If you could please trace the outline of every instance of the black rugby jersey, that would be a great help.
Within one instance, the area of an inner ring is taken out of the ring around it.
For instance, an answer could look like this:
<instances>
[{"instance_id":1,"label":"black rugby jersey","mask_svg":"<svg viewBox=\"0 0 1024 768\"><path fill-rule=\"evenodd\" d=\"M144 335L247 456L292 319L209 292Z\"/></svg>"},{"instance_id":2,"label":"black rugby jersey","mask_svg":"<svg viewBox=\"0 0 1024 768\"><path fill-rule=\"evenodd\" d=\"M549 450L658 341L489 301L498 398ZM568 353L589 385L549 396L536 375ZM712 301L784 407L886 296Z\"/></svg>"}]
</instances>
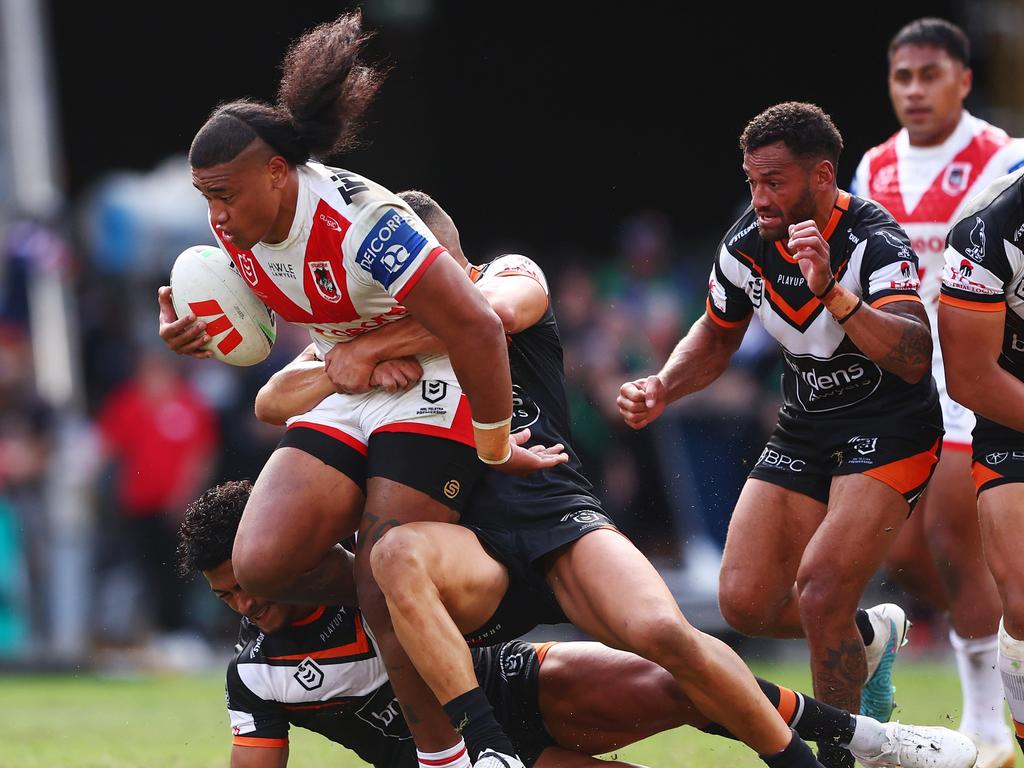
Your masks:
<instances>
[{"instance_id":1,"label":"black rugby jersey","mask_svg":"<svg viewBox=\"0 0 1024 768\"><path fill-rule=\"evenodd\" d=\"M227 667L226 700L235 745L284 748L287 744L290 725L312 730L354 751L362 760L379 768L416 768L416 748L371 636L358 609L346 607L320 607L308 618L268 636L246 619L242 619L239 640L240 651ZM537 754L548 744L537 706L537 682L542 654L526 643L516 641L471 650L476 676L505 730L520 748Z\"/></svg>"},{"instance_id":2,"label":"black rugby jersey","mask_svg":"<svg viewBox=\"0 0 1024 768\"><path fill-rule=\"evenodd\" d=\"M820 419L844 419L900 415L913 417L933 412L938 397L931 374L911 385L873 362L848 337L841 326L810 291L796 259L788 253L782 240L766 241L758 234L756 213L750 207L722 239L709 281L706 313L715 322L729 328L741 324L755 311L764 327L783 346L783 411L794 417ZM919 300L918 260L905 233L883 207L841 191L823 234L829 245L832 271L839 283L875 308L893 301Z\"/></svg>"},{"instance_id":3,"label":"black rugby jersey","mask_svg":"<svg viewBox=\"0 0 1024 768\"><path fill-rule=\"evenodd\" d=\"M970 203L948 234L940 302L977 311L1005 312L1005 324L1002 348L998 362L1001 367L1019 379L1024 380L1024 170L996 179ZM998 426L978 414L975 435Z\"/></svg>"},{"instance_id":4,"label":"black rugby jersey","mask_svg":"<svg viewBox=\"0 0 1024 768\"><path fill-rule=\"evenodd\" d=\"M562 348L554 314L550 303L543 317L532 326L508 337L509 358L513 388L513 411L511 429L513 434L529 427L531 435L528 445L564 445L570 461L551 468L535 472L526 477L515 477L493 470L485 472L474 490L474 495L462 517L463 522L481 526L500 525L515 518L518 523L534 514L544 518L550 511L550 502L563 507L598 507L592 484L583 474L581 462L571 447L571 423L567 399ZM485 264L476 279L477 285L509 275L525 275L536 279L548 294L548 287L542 269L529 258L519 255L505 255Z\"/></svg>"}]
</instances>

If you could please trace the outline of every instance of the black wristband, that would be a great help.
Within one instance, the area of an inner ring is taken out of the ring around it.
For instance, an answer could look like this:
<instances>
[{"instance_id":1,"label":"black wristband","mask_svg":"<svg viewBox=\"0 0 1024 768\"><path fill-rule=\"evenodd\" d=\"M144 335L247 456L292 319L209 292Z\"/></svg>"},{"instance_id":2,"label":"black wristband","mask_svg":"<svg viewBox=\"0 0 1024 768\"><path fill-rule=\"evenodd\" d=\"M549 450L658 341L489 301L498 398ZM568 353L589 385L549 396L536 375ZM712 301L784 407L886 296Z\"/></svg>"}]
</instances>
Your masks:
<instances>
[{"instance_id":1,"label":"black wristband","mask_svg":"<svg viewBox=\"0 0 1024 768\"><path fill-rule=\"evenodd\" d=\"M830 280L825 289L821 294L812 294L820 300L824 299L833 288L836 284L836 279L834 275L833 275Z\"/></svg>"},{"instance_id":2,"label":"black wristband","mask_svg":"<svg viewBox=\"0 0 1024 768\"><path fill-rule=\"evenodd\" d=\"M837 320L838 324L842 325L860 309L863 303L863 299L861 296L856 304L847 315L846 315L841 319Z\"/></svg>"}]
</instances>

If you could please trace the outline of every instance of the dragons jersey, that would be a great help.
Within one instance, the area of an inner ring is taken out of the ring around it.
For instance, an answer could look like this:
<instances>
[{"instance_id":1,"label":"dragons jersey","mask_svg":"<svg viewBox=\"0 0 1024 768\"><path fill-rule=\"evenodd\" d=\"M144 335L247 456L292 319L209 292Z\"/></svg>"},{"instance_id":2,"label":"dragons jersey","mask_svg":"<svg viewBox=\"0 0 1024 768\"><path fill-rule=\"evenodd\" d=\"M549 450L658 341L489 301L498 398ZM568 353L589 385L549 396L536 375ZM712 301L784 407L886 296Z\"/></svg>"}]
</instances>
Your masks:
<instances>
[{"instance_id":1,"label":"dragons jersey","mask_svg":"<svg viewBox=\"0 0 1024 768\"><path fill-rule=\"evenodd\" d=\"M508 337L508 345L513 393L513 411L511 429L513 433L529 428L532 434L528 445L564 445L570 461L525 477L517 477L489 470L480 479L471 504L463 516L463 521L481 525L496 524L513 519L519 520L545 511L545 502L558 499L563 506L567 497L575 498L582 506L595 506L594 489L582 472L582 466L571 446L570 418L566 395L562 348L554 315L550 303L542 318L532 326ZM506 254L481 267L475 279L478 287L510 275L525 275L537 280L548 294L546 278L538 265L526 256Z\"/></svg>"},{"instance_id":2,"label":"dragons jersey","mask_svg":"<svg viewBox=\"0 0 1024 768\"><path fill-rule=\"evenodd\" d=\"M299 185L296 213L287 239L277 244L259 243L248 251L239 250L223 239L211 222L214 234L254 293L283 320L307 326L322 355L339 341L346 341L407 314L400 302L432 263L445 250L405 202L381 186L351 172L310 162L296 167Z\"/></svg>"},{"instance_id":3,"label":"dragons jersey","mask_svg":"<svg viewBox=\"0 0 1024 768\"><path fill-rule=\"evenodd\" d=\"M969 201L993 180L1024 163L1024 140L1012 139L1002 130L964 111L956 129L946 141L935 147L910 146L907 129L902 129L882 144L866 152L857 169L853 189L859 196L876 201L886 208L907 233L919 260L920 292L934 329L947 232ZM940 349L937 343L934 348L937 355Z\"/></svg>"},{"instance_id":4,"label":"dragons jersey","mask_svg":"<svg viewBox=\"0 0 1024 768\"><path fill-rule=\"evenodd\" d=\"M973 201L949 232L942 278L941 302L971 310L996 312L1005 311L1006 318L1003 344L999 362L1001 367L1019 379L1024 380L1024 168L996 180ZM1001 429L992 422L978 415L978 425L975 431L975 443L981 433Z\"/></svg>"},{"instance_id":5,"label":"dragons jersey","mask_svg":"<svg viewBox=\"0 0 1024 768\"><path fill-rule=\"evenodd\" d=\"M783 411L792 416L814 419L876 417L897 414L914 417L930 412L936 404L935 386L930 375L913 385L886 371L862 353L807 286L797 261L788 253L782 241L766 241L758 234L756 214L749 207L721 242L709 283L706 314L715 322L730 328L746 322L755 311L764 327L782 346L784 355L783 388ZM886 211L875 204L841 191L823 234L829 245L832 271L839 283L875 308L896 301L919 301L917 259L904 232Z\"/></svg>"},{"instance_id":6,"label":"dragons jersey","mask_svg":"<svg viewBox=\"0 0 1024 768\"><path fill-rule=\"evenodd\" d=\"M362 760L380 768L416 768L415 746L372 637L357 608L321 607L302 620L269 636L246 619L242 619L237 656L229 664L226 681L226 700L235 745L282 748L287 746L290 725L312 730L354 751ZM544 650L517 641L472 650L475 672L500 721L529 767L551 741L542 724L537 703L537 681Z\"/></svg>"}]
</instances>

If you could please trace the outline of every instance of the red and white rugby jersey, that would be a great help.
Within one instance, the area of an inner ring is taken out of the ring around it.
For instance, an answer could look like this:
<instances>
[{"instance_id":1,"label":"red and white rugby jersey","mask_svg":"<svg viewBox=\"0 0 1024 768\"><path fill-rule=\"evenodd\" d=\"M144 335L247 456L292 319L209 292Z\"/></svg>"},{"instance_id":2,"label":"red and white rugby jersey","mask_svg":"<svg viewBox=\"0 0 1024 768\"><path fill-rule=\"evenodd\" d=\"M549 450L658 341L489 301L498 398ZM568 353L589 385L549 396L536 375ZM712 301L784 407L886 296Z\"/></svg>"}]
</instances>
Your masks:
<instances>
[{"instance_id":1,"label":"red and white rugby jersey","mask_svg":"<svg viewBox=\"0 0 1024 768\"><path fill-rule=\"evenodd\" d=\"M869 150L862 159L857 169L853 187L854 193L882 204L906 231L919 258L920 294L935 329L938 296L940 289L946 234L970 199L992 181L1024 164L1024 140L1011 138L1003 130L971 115L965 110L954 133L938 147L911 147L907 130L903 128L884 143Z\"/></svg>"},{"instance_id":2,"label":"red and white rugby jersey","mask_svg":"<svg viewBox=\"0 0 1024 768\"><path fill-rule=\"evenodd\" d=\"M279 244L259 243L245 252L225 241L211 222L214 234L254 293L283 320L307 326L322 355L336 343L346 341L408 314L401 302L436 257L445 251L431 232L401 199L377 183L351 172L311 162L297 166L299 185L296 213L288 237Z\"/></svg>"}]
</instances>

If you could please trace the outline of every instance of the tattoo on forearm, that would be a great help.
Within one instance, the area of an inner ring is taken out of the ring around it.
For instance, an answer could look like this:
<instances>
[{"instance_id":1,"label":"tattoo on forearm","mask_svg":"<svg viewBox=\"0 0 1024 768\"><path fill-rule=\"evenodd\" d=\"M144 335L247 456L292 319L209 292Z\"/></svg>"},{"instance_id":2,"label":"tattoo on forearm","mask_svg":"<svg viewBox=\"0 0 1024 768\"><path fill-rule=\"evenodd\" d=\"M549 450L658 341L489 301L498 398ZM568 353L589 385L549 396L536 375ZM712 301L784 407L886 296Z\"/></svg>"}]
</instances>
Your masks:
<instances>
[{"instance_id":1,"label":"tattoo on forearm","mask_svg":"<svg viewBox=\"0 0 1024 768\"><path fill-rule=\"evenodd\" d=\"M930 363L932 356L932 341L929 329L916 320L908 320L901 323L902 327L902 334L893 349L879 362L885 368L895 371L910 368L916 368Z\"/></svg>"},{"instance_id":2,"label":"tattoo on forearm","mask_svg":"<svg viewBox=\"0 0 1024 768\"><path fill-rule=\"evenodd\" d=\"M841 640L838 649L830 648L824 649L824 658L820 658L813 671L813 685L816 696L825 702L852 712L859 711L860 701L860 690L865 680L867 670L863 644L859 641Z\"/></svg>"}]
</instances>

